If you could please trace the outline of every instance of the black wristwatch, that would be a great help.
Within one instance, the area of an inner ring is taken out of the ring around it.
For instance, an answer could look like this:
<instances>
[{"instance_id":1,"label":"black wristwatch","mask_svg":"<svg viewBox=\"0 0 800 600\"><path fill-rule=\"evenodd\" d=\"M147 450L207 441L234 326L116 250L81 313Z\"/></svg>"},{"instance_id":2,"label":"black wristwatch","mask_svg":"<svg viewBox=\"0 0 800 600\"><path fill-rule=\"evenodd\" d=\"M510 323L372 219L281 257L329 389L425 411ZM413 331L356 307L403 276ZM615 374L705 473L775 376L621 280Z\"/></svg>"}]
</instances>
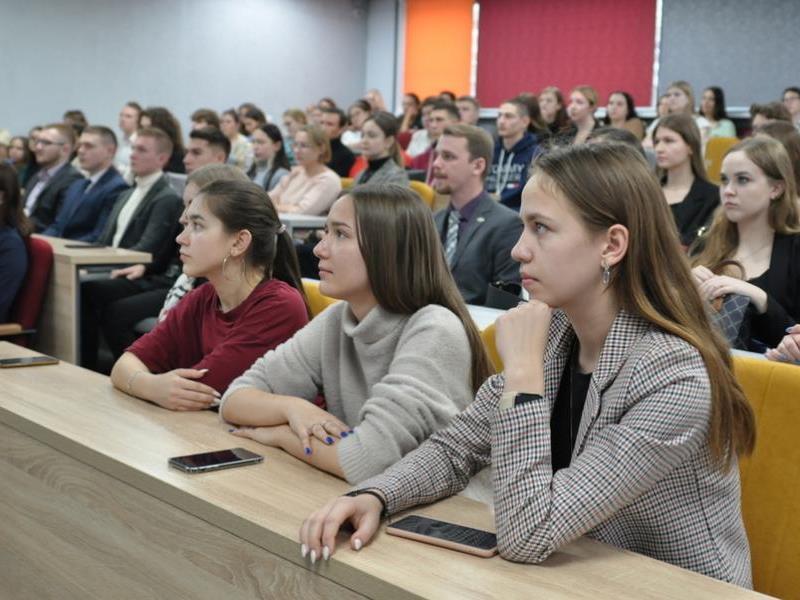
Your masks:
<instances>
[{"instance_id":1,"label":"black wristwatch","mask_svg":"<svg viewBox=\"0 0 800 600\"><path fill-rule=\"evenodd\" d=\"M353 490L343 495L349 497L355 497L363 494L367 494L372 496L376 498L380 501L382 508L380 515L381 520L388 518L388 511L386 502L382 495L376 491L372 489L360 489L356 490Z\"/></svg>"},{"instance_id":2,"label":"black wristwatch","mask_svg":"<svg viewBox=\"0 0 800 600\"><path fill-rule=\"evenodd\" d=\"M515 407L531 402L542 400L542 395L535 393L517 393L514 399L514 405Z\"/></svg>"}]
</instances>

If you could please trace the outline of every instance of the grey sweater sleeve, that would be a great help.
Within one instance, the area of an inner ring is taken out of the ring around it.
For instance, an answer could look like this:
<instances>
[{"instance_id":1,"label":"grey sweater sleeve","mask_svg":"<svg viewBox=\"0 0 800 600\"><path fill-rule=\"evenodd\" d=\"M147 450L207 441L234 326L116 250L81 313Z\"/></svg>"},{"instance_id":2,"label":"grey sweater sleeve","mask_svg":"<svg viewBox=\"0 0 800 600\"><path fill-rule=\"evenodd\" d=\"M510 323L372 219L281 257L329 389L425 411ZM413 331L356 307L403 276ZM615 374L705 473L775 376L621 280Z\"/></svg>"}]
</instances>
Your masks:
<instances>
[{"instance_id":1,"label":"grey sweater sleeve","mask_svg":"<svg viewBox=\"0 0 800 600\"><path fill-rule=\"evenodd\" d=\"M370 395L361 408L356 433L337 442L339 462L349 483L356 483L381 472L417 447L433 433L447 425L454 416L468 405L472 398L470 382L471 354L464 326L454 313L440 306L431 305L419 311L409 319L400 338L387 373L370 391Z\"/></svg>"},{"instance_id":2,"label":"grey sweater sleeve","mask_svg":"<svg viewBox=\"0 0 800 600\"><path fill-rule=\"evenodd\" d=\"M225 402L237 389L252 388L267 392L293 396L313 400L322 388L322 360L321 351L324 345L325 332L333 328L337 331L341 329L341 313L347 303L340 303L330 307L311 321L291 338L274 349L269 351L240 376L231 383L221 401L219 414L222 415Z\"/></svg>"}]
</instances>

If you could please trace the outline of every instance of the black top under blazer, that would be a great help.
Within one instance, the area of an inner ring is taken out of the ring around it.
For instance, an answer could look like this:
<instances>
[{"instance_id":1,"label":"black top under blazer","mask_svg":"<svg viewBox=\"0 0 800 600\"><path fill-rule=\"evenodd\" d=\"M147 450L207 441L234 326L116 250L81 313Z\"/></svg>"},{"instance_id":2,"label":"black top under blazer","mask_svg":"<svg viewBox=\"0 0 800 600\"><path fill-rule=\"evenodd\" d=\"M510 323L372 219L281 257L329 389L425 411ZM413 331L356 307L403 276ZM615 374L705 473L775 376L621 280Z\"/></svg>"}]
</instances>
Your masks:
<instances>
[{"instance_id":1,"label":"black top under blazer","mask_svg":"<svg viewBox=\"0 0 800 600\"><path fill-rule=\"evenodd\" d=\"M715 210L720 205L719 187L705 180L695 177L693 184L683 201L670 206L680 236L681 242L685 247L689 247L695 241L699 230L709 224Z\"/></svg>"}]
</instances>

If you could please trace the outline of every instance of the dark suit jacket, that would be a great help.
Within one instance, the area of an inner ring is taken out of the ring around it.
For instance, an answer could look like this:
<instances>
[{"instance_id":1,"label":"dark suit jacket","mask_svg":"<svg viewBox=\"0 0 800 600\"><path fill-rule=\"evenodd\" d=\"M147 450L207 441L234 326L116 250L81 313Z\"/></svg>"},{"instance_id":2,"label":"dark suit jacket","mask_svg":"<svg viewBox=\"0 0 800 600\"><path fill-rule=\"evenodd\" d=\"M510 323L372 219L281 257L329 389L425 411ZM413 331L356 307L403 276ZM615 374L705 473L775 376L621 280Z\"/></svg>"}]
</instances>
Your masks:
<instances>
[{"instance_id":1,"label":"dark suit jacket","mask_svg":"<svg viewBox=\"0 0 800 600\"><path fill-rule=\"evenodd\" d=\"M119 243L119 247L151 253L154 261L148 267L148 274L158 274L164 271L175 252L175 240L179 227L178 220L182 211L182 201L168 183L166 177L162 175L155 183L143 199L134 213ZM135 188L131 188L120 195L109 216L105 229L98 239L98 243L111 245L116 231L119 213L132 194Z\"/></svg>"},{"instance_id":2,"label":"dark suit jacket","mask_svg":"<svg viewBox=\"0 0 800 600\"><path fill-rule=\"evenodd\" d=\"M117 170L112 166L103 175L92 188L85 192L88 180L75 180L66 191L64 202L54 222L43 233L44 235L90 242L95 242L102 233L115 202L121 193L129 187Z\"/></svg>"},{"instance_id":3,"label":"dark suit jacket","mask_svg":"<svg viewBox=\"0 0 800 600\"><path fill-rule=\"evenodd\" d=\"M451 271L458 287L466 302L470 304L481 305L485 304L487 285L497 281L520 283L519 265L510 257L511 250L520 237L523 226L518 213L494 201L488 194L483 193L470 221L459 238L451 267ZM434 219L442 241L446 233L448 209L436 212Z\"/></svg>"},{"instance_id":4,"label":"dark suit jacket","mask_svg":"<svg viewBox=\"0 0 800 600\"><path fill-rule=\"evenodd\" d=\"M34 224L36 232L41 232L53 223L63 203L68 188L75 180L83 178L77 170L67 163L55 173L37 199L31 212L30 217ZM36 186L42 174L41 170L28 182L26 195Z\"/></svg>"},{"instance_id":5,"label":"dark suit jacket","mask_svg":"<svg viewBox=\"0 0 800 600\"><path fill-rule=\"evenodd\" d=\"M356 159L355 154L341 142L341 138L336 138L330 141L332 156L331 160L326 165L334 171L341 177L348 177L351 169Z\"/></svg>"}]
</instances>

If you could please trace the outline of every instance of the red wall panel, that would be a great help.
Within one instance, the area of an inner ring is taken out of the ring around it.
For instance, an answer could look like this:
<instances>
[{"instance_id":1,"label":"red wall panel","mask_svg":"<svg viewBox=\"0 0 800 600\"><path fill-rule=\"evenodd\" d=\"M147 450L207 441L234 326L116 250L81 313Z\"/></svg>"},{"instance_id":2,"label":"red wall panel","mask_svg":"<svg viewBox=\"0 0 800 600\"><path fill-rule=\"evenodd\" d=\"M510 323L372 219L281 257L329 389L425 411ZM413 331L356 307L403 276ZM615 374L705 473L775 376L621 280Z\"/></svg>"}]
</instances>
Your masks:
<instances>
[{"instance_id":1,"label":"red wall panel","mask_svg":"<svg viewBox=\"0 0 800 600\"><path fill-rule=\"evenodd\" d=\"M656 0L482 0L480 6L477 82L477 96L483 106L497 106L505 100L523 91L538 93L543 87L554 85L560 88L566 97L575 85L589 84L599 92L601 105L605 103L608 93L618 89L630 92L638 106L652 105L651 93L653 65Z\"/></svg>"}]
</instances>

